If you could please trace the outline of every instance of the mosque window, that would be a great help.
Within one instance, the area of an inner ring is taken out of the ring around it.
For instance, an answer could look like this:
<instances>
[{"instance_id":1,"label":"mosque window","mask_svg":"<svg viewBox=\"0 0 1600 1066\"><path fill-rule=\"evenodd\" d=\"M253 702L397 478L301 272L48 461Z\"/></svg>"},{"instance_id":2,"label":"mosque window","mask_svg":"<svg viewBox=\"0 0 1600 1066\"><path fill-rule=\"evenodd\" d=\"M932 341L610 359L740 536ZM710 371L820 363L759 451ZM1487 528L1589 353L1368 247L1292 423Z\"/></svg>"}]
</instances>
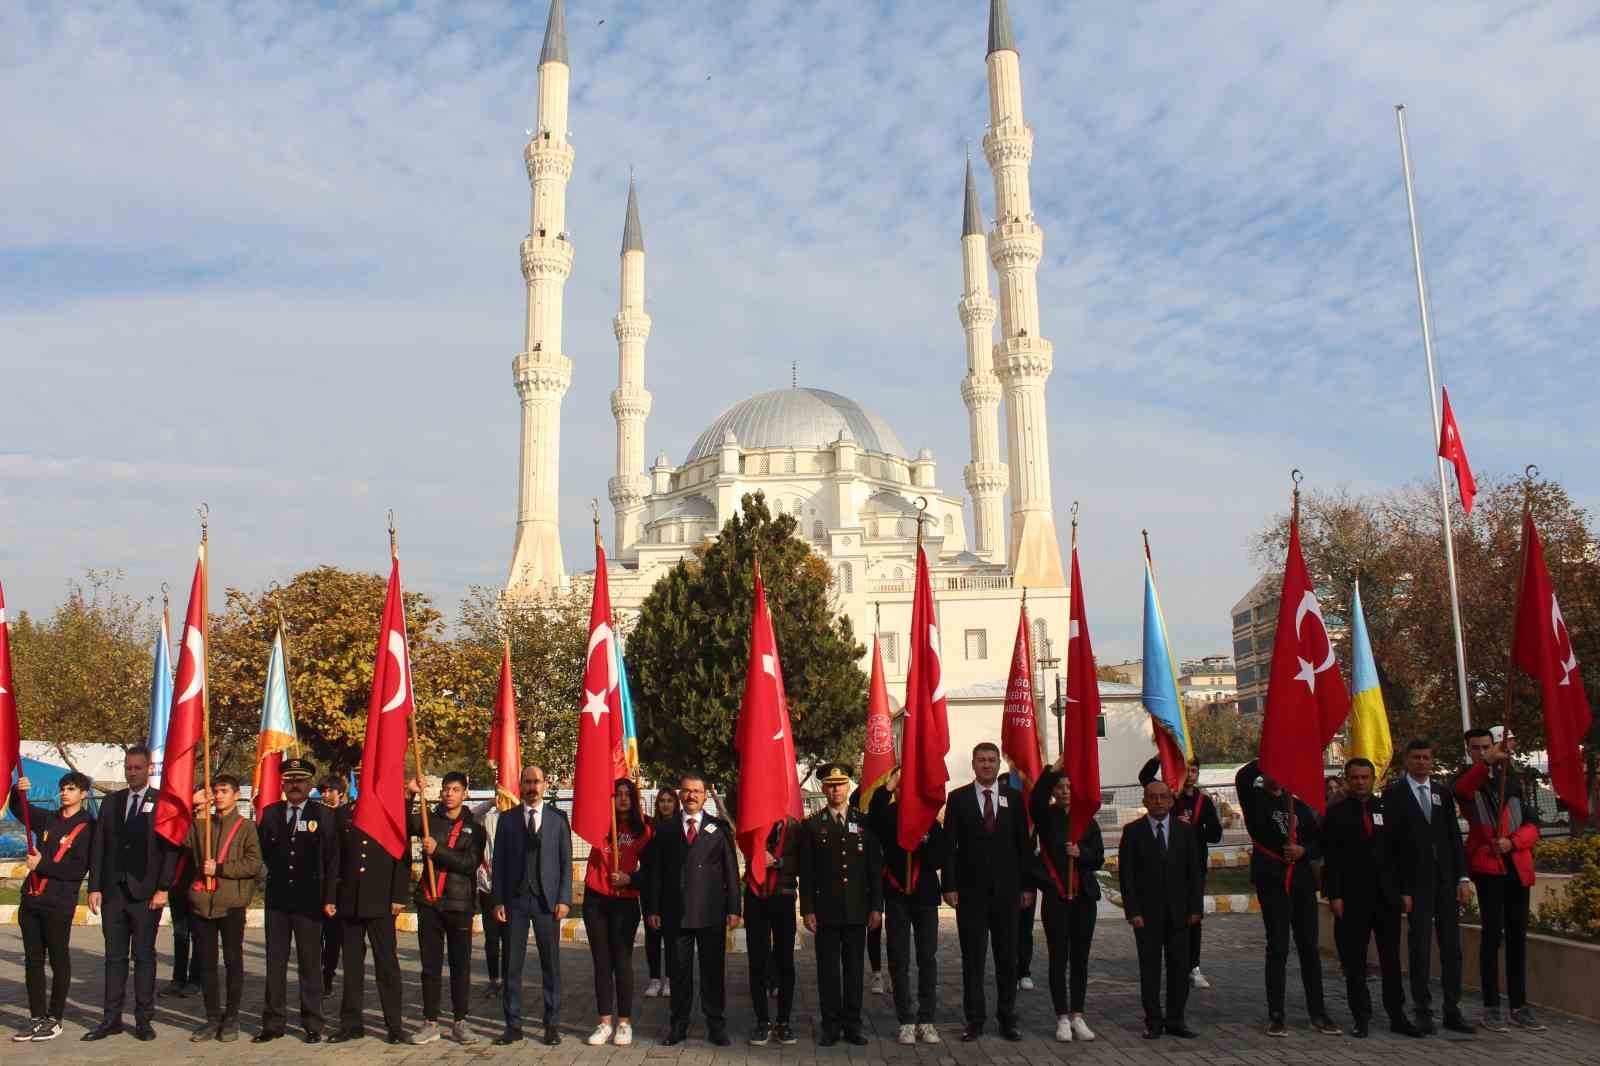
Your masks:
<instances>
[{"instance_id":1,"label":"mosque window","mask_svg":"<svg viewBox=\"0 0 1600 1066\"><path fill-rule=\"evenodd\" d=\"M849 562L839 564L838 573L838 583L840 592L847 595L853 593L853 568Z\"/></svg>"},{"instance_id":2,"label":"mosque window","mask_svg":"<svg viewBox=\"0 0 1600 1066\"><path fill-rule=\"evenodd\" d=\"M819 520L813 522L812 527L812 534L813 540L819 541L823 540L825 536L824 524Z\"/></svg>"},{"instance_id":3,"label":"mosque window","mask_svg":"<svg viewBox=\"0 0 1600 1066\"><path fill-rule=\"evenodd\" d=\"M792 474L796 472L796 459L793 454L785 455L784 462L784 472Z\"/></svg>"},{"instance_id":4,"label":"mosque window","mask_svg":"<svg viewBox=\"0 0 1600 1066\"><path fill-rule=\"evenodd\" d=\"M886 663L898 663L898 633L880 633L880 646Z\"/></svg>"},{"instance_id":5,"label":"mosque window","mask_svg":"<svg viewBox=\"0 0 1600 1066\"><path fill-rule=\"evenodd\" d=\"M946 514L943 519L943 528L946 536L953 536L954 532L954 521L953 516Z\"/></svg>"},{"instance_id":6,"label":"mosque window","mask_svg":"<svg viewBox=\"0 0 1600 1066\"><path fill-rule=\"evenodd\" d=\"M768 456L763 455L760 459L759 468L759 473L766 474L770 472L770 460Z\"/></svg>"},{"instance_id":7,"label":"mosque window","mask_svg":"<svg viewBox=\"0 0 1600 1066\"><path fill-rule=\"evenodd\" d=\"M1032 622L1033 636L1033 652L1036 657L1044 653L1048 646L1048 629L1046 621L1040 617Z\"/></svg>"},{"instance_id":8,"label":"mosque window","mask_svg":"<svg viewBox=\"0 0 1600 1066\"><path fill-rule=\"evenodd\" d=\"M987 658L987 632L982 629L969 629L964 632L965 654L966 660L983 660Z\"/></svg>"}]
</instances>

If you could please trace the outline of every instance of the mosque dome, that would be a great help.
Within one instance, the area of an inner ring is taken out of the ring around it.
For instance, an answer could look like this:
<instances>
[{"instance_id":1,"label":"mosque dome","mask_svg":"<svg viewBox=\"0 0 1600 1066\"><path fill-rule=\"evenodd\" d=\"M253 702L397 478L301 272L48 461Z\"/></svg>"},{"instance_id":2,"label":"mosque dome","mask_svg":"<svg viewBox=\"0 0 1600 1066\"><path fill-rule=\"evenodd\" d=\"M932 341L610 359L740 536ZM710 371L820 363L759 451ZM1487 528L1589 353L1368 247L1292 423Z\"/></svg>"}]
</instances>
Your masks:
<instances>
[{"instance_id":1,"label":"mosque dome","mask_svg":"<svg viewBox=\"0 0 1600 1066\"><path fill-rule=\"evenodd\" d=\"M754 449L788 447L807 448L829 448L847 431L861 449L902 458L907 454L898 437L882 418L841 394L814 388L780 388L752 396L727 409L699 435L685 461L689 464L718 452L730 431L741 448Z\"/></svg>"}]
</instances>

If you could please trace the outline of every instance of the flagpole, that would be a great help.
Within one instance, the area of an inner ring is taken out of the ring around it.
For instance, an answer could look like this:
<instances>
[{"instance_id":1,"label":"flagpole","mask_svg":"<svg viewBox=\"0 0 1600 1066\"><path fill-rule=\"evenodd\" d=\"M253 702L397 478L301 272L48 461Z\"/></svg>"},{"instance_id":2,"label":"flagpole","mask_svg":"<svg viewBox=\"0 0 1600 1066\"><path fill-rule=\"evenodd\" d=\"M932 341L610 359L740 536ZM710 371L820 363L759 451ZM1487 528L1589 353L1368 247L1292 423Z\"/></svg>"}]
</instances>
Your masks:
<instances>
[{"instance_id":1,"label":"flagpole","mask_svg":"<svg viewBox=\"0 0 1600 1066\"><path fill-rule=\"evenodd\" d=\"M281 608L281 602L274 598L274 607L278 620L278 637L282 655L282 661L285 703L289 710L290 724L294 731L291 738L295 758L301 757L301 748L292 703L292 695L289 685L289 670L286 623Z\"/></svg>"},{"instance_id":2,"label":"flagpole","mask_svg":"<svg viewBox=\"0 0 1600 1066\"><path fill-rule=\"evenodd\" d=\"M205 824L203 835L203 854L206 862L212 861L211 798L209 725L209 598L208 505L203 502L197 510L201 521L201 597L203 661L199 664L202 680L201 690L202 704L202 770L205 799L202 803L202 817ZM207 875L204 880L208 890L214 890L213 878Z\"/></svg>"},{"instance_id":3,"label":"flagpole","mask_svg":"<svg viewBox=\"0 0 1600 1066\"><path fill-rule=\"evenodd\" d=\"M1527 554L1527 539L1525 534L1531 512L1531 483L1540 474L1537 465L1529 464L1525 469L1522 523L1519 533L1520 546L1515 595L1511 617L1511 634L1508 642L1503 727L1508 729L1512 713L1516 671L1514 659L1518 613L1524 591L1524 576ZM1499 812L1505 811L1507 784L1511 767L1507 765L1501 768L1501 778L1499 792Z\"/></svg>"},{"instance_id":4,"label":"flagpole","mask_svg":"<svg viewBox=\"0 0 1600 1066\"><path fill-rule=\"evenodd\" d=\"M419 788L418 799L422 834L425 839L431 835L429 830L426 785L420 747L414 691L412 686L411 696L412 708L408 720L416 777ZM424 863L425 873L424 896L430 899L434 899L435 871L431 855L424 851ZM393 513L392 509L388 513L388 527L392 562L398 561L397 536ZM407 676L403 679L405 684L412 685L408 661ZM403 593L399 607L404 618ZM405 656L409 661L409 647Z\"/></svg>"},{"instance_id":5,"label":"flagpole","mask_svg":"<svg viewBox=\"0 0 1600 1066\"><path fill-rule=\"evenodd\" d=\"M924 535L923 525L928 504L926 497L918 496L914 505L917 509L916 522L916 557L913 568L914 575L918 572L917 567L921 567ZM908 893L914 891L913 876L913 852L907 849L906 856L906 866L905 885ZM915 580L914 578L912 614L915 619L916 600ZM914 646L915 634L912 634L912 646ZM908 647L908 657L910 652Z\"/></svg>"},{"instance_id":6,"label":"flagpole","mask_svg":"<svg viewBox=\"0 0 1600 1066\"><path fill-rule=\"evenodd\" d=\"M620 864L620 850L615 793L615 783L613 783L610 805L611 855L607 865L613 875L617 872ZM603 545L597 499L592 498L591 503L594 539L595 546L597 550L597 564ZM607 619L614 638L615 630L614 611L612 616ZM756 566L759 573L759 561ZM722 806L719 800L718 807Z\"/></svg>"},{"instance_id":7,"label":"flagpole","mask_svg":"<svg viewBox=\"0 0 1600 1066\"><path fill-rule=\"evenodd\" d=\"M1441 435L1441 418L1437 398L1439 394L1436 379L1431 328L1407 134L1404 104L1395 106L1403 170L1428 381L1430 414L1432 418L1434 447L1436 453ZM1446 461L1435 453L1434 459L1438 480L1447 570L1451 599L1451 615L1457 671L1457 689L1463 731L1472 728L1451 516L1444 468Z\"/></svg>"},{"instance_id":8,"label":"flagpole","mask_svg":"<svg viewBox=\"0 0 1600 1066\"><path fill-rule=\"evenodd\" d=\"M1064 730L1065 712L1065 705L1062 701L1061 678L1059 672L1057 676L1058 728L1058 757L1065 758L1065 734ZM1075 499L1071 507L1071 551L1075 555L1078 543L1079 503ZM1071 614L1076 605L1069 604L1069 625L1067 659L1067 671L1071 670Z\"/></svg>"}]
</instances>

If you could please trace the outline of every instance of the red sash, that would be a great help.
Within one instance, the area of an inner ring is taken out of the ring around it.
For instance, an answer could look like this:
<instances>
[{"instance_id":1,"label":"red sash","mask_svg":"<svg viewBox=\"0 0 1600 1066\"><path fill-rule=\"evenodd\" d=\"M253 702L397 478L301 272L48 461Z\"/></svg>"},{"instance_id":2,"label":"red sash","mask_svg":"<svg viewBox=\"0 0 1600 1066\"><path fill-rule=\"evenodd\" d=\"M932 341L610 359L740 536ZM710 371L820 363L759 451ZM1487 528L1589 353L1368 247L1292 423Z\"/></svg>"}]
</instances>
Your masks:
<instances>
[{"instance_id":1,"label":"red sash","mask_svg":"<svg viewBox=\"0 0 1600 1066\"><path fill-rule=\"evenodd\" d=\"M1286 895L1290 894L1295 863L1288 861L1285 856L1253 840L1251 848L1284 865L1285 869L1284 887ZM1289 843L1293 844L1295 834L1291 833Z\"/></svg>"},{"instance_id":2,"label":"red sash","mask_svg":"<svg viewBox=\"0 0 1600 1066\"><path fill-rule=\"evenodd\" d=\"M58 864L64 860L78 835L88 826L89 822L81 822L62 838L59 842L52 861ZM28 877L26 887L27 895L38 896L43 893L49 881L48 877L40 874L36 871L31 871Z\"/></svg>"},{"instance_id":3,"label":"red sash","mask_svg":"<svg viewBox=\"0 0 1600 1066\"><path fill-rule=\"evenodd\" d=\"M921 860L913 856L911 860L909 887L903 887L893 871L893 864L885 863L884 868L884 879L893 890L903 895L910 895L920 879Z\"/></svg>"},{"instance_id":4,"label":"red sash","mask_svg":"<svg viewBox=\"0 0 1600 1066\"><path fill-rule=\"evenodd\" d=\"M1075 863L1072 870L1072 883L1073 891L1069 894L1068 890L1055 866L1047 848L1041 847L1040 852L1045 868L1062 899L1069 900L1075 898L1080 882L1080 875Z\"/></svg>"},{"instance_id":5,"label":"red sash","mask_svg":"<svg viewBox=\"0 0 1600 1066\"><path fill-rule=\"evenodd\" d=\"M431 892L425 891L425 895L431 900L436 902L442 897L447 873L441 871L436 874L436 882ZM447 839L447 848L454 850L465 822L465 817L458 817L454 823Z\"/></svg>"},{"instance_id":6,"label":"red sash","mask_svg":"<svg viewBox=\"0 0 1600 1066\"><path fill-rule=\"evenodd\" d=\"M231 844L242 826L244 820L241 815L236 821L220 844L215 860L219 868L224 860ZM201 892L210 891L214 888L207 883L210 879L195 879L191 884L191 892Z\"/></svg>"},{"instance_id":7,"label":"red sash","mask_svg":"<svg viewBox=\"0 0 1600 1066\"><path fill-rule=\"evenodd\" d=\"M753 893L760 898L769 898L777 891L779 878L776 863L770 864L761 884L756 884L747 868L746 883ZM776 850L773 854L774 860L780 860L783 852L789 823L787 819L779 825Z\"/></svg>"}]
</instances>

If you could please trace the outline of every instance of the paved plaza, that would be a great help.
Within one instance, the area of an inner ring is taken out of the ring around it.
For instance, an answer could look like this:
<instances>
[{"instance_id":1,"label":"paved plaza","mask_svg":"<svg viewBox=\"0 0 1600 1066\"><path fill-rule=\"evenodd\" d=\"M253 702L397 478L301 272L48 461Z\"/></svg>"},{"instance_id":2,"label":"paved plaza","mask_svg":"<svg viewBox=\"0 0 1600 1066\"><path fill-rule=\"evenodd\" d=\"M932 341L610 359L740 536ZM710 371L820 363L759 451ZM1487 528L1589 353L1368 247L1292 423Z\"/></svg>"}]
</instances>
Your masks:
<instances>
[{"instance_id":1,"label":"paved plaza","mask_svg":"<svg viewBox=\"0 0 1600 1066\"><path fill-rule=\"evenodd\" d=\"M1290 963L1290 1037L1284 1040L1267 1039L1261 967L1262 935L1258 916L1219 915L1206 919L1205 969L1216 987L1192 994L1188 1021L1202 1033L1198 1041L1144 1041L1132 936L1118 912L1102 913L1091 968L1086 1016L1100 1038L1091 1044L1058 1044L1044 979L1042 938L1033 969L1039 990L1019 994L1024 1042L1009 1045L991 1033L975 1044L959 1044L959 962L953 923L947 919L940 933L940 1046L899 1046L890 997L867 994L868 1047L817 1049L812 1042L817 998L814 956L801 951L795 1025L802 1042L790 1048L748 1046L747 956L729 955L730 1025L734 1046L718 1050L704 1041L704 1024L698 1017L685 1046L660 1047L666 1021L665 1000L645 1000L635 1011L637 1041L632 1048L588 1048L581 1043L594 1024L592 972L585 944L563 946L565 997L562 1045L552 1049L530 1040L513 1050L487 1044L501 1029L498 1003L485 999L481 949L476 956L472 1028L485 1039L467 1048L443 1041L422 1047L390 1046L373 1037L354 1045L308 1047L291 1036L263 1046L247 1042L259 1024L264 956L261 930L247 930L243 1036L239 1043L191 1045L187 1036L201 1015L198 998L159 1000L156 1042L145 1046L126 1036L86 1045L77 1038L99 1018L102 980L101 933L91 926L74 929L74 981L64 1037L46 1044L5 1044L6 1062L120 1063L153 1060L300 1064L336 1058L389 1064L535 1058L549 1063L626 1064L675 1062L687 1066L725 1066L766 1061L800 1065L819 1062L960 1064L1141 1063L1205 1066L1242 1063L1376 1063L1404 1056L1408 1063L1497 1063L1522 1066L1600 1062L1600 1026L1544 1012L1550 1031L1407 1040L1392 1036L1380 1025L1368 1041L1318 1035L1308 1030L1293 959ZM0 927L0 1024L7 1033L27 1021L20 938L15 926ZM417 1024L420 990L415 936L400 934L408 1027ZM1350 1018L1333 962L1325 961L1330 1012L1346 1027ZM170 971L170 932L163 927L159 947L162 982ZM368 988L368 1033L382 1033L375 994ZM530 957L528 1002L537 1010L538 965ZM635 956L640 975L645 970L642 948ZM291 978L291 1024L297 1019Z\"/></svg>"}]
</instances>

